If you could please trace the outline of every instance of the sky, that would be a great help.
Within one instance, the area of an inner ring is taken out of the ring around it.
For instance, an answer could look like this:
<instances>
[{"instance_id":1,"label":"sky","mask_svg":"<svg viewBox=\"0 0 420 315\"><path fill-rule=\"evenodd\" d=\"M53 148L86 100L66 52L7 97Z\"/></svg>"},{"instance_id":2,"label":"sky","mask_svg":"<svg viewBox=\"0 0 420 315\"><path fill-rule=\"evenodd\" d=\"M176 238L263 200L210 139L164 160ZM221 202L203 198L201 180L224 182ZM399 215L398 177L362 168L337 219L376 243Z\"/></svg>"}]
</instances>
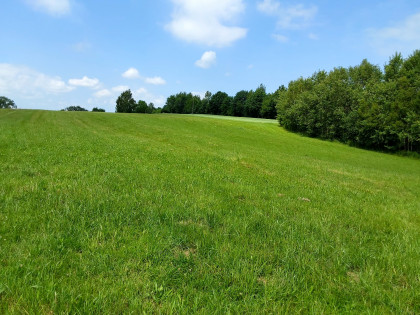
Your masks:
<instances>
[{"instance_id":1,"label":"sky","mask_svg":"<svg viewBox=\"0 0 420 315\"><path fill-rule=\"evenodd\" d=\"M130 89L135 99L153 103L157 107L163 107L168 96L184 91L203 96L207 90L213 93L222 91L234 96L238 91L255 89L262 83L269 93L274 92L278 87L302 76L307 77L319 70L331 70L335 67L357 66L364 58L382 68L392 55L399 51L406 58L420 47L420 0L368 1L352 0L288 1L266 0L72 0L2 0L0 11L0 95L14 100L18 108L59 110L72 105L87 108L99 107L111 112L115 112L115 101L122 91Z\"/></svg>"}]
</instances>

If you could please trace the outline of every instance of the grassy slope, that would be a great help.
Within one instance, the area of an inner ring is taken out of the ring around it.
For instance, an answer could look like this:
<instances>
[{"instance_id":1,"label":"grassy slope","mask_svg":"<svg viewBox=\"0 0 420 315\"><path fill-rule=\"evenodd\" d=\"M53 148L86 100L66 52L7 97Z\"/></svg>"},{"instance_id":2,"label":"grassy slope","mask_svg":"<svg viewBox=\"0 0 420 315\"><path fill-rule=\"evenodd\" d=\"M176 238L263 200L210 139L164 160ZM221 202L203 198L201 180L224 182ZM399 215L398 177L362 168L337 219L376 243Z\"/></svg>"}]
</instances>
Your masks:
<instances>
[{"instance_id":1,"label":"grassy slope","mask_svg":"<svg viewBox=\"0 0 420 315\"><path fill-rule=\"evenodd\" d=\"M275 124L177 115L152 115L0 110L0 312L126 312L130 311L163 312L321 312L420 312L420 161L362 150L287 133Z\"/></svg>"}]
</instances>

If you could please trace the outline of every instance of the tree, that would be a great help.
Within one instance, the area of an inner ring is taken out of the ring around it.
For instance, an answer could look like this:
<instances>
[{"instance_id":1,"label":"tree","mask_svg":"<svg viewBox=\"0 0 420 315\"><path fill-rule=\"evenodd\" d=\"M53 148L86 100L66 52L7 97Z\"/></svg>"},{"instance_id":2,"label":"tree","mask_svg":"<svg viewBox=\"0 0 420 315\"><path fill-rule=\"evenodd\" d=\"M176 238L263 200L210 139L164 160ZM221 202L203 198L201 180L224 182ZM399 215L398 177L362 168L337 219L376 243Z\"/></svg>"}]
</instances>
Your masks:
<instances>
[{"instance_id":1,"label":"tree","mask_svg":"<svg viewBox=\"0 0 420 315\"><path fill-rule=\"evenodd\" d=\"M133 98L132 95L131 90L127 90L123 92L122 92L120 96L117 98L116 103L116 110L114 110L118 113L133 113L136 107L136 102Z\"/></svg>"},{"instance_id":2,"label":"tree","mask_svg":"<svg viewBox=\"0 0 420 315\"><path fill-rule=\"evenodd\" d=\"M86 111L88 110L80 106L70 106L62 110L65 111Z\"/></svg>"},{"instance_id":3,"label":"tree","mask_svg":"<svg viewBox=\"0 0 420 315\"><path fill-rule=\"evenodd\" d=\"M262 118L275 119L277 114L276 107L278 98L280 93L286 90L286 89L283 84L275 93L271 94L267 94L263 101L262 106L260 111L260 115Z\"/></svg>"},{"instance_id":4,"label":"tree","mask_svg":"<svg viewBox=\"0 0 420 315\"><path fill-rule=\"evenodd\" d=\"M0 108L9 109L16 109L17 107L14 102L14 101L4 96L0 96Z\"/></svg>"},{"instance_id":5,"label":"tree","mask_svg":"<svg viewBox=\"0 0 420 315\"><path fill-rule=\"evenodd\" d=\"M260 117L260 113L263 101L266 96L266 89L264 85L260 84L260 86L254 91L250 91L247 98L245 105L245 116L250 117Z\"/></svg>"},{"instance_id":6,"label":"tree","mask_svg":"<svg viewBox=\"0 0 420 315\"><path fill-rule=\"evenodd\" d=\"M105 109L94 107L92 110L92 112L105 112Z\"/></svg>"},{"instance_id":7,"label":"tree","mask_svg":"<svg viewBox=\"0 0 420 315\"><path fill-rule=\"evenodd\" d=\"M204 98L203 98L201 107L202 109L202 113L206 114L209 113L210 107L210 102L212 95L213 94L209 91L208 90L205 94Z\"/></svg>"},{"instance_id":8,"label":"tree","mask_svg":"<svg viewBox=\"0 0 420 315\"><path fill-rule=\"evenodd\" d=\"M404 61L401 55L401 53L395 53L395 55L394 56L390 58L389 62L385 67L385 81L388 81L395 80L400 76L400 72Z\"/></svg>"},{"instance_id":9,"label":"tree","mask_svg":"<svg viewBox=\"0 0 420 315\"><path fill-rule=\"evenodd\" d=\"M147 113L148 111L148 106L146 102L142 100L139 100L137 104L135 106L133 112L136 113Z\"/></svg>"},{"instance_id":10,"label":"tree","mask_svg":"<svg viewBox=\"0 0 420 315\"><path fill-rule=\"evenodd\" d=\"M230 101L229 95L224 92L219 91L213 95L212 96L209 103L209 114L218 115L227 115Z\"/></svg>"},{"instance_id":11,"label":"tree","mask_svg":"<svg viewBox=\"0 0 420 315\"><path fill-rule=\"evenodd\" d=\"M152 114L153 113L156 111L156 108L155 108L153 103L151 103L153 102L149 103L148 107L147 112L148 113Z\"/></svg>"},{"instance_id":12,"label":"tree","mask_svg":"<svg viewBox=\"0 0 420 315\"><path fill-rule=\"evenodd\" d=\"M248 98L249 92L245 90L240 90L242 91L237 92L235 96L232 101L233 113L234 116L245 116L245 106L247 98Z\"/></svg>"},{"instance_id":13,"label":"tree","mask_svg":"<svg viewBox=\"0 0 420 315\"><path fill-rule=\"evenodd\" d=\"M378 82L382 79L383 75L379 67L370 63L365 59L364 59L361 64L355 67L350 67L348 71L349 71L350 78L354 84L358 85L362 88L366 88L369 83L374 83Z\"/></svg>"},{"instance_id":14,"label":"tree","mask_svg":"<svg viewBox=\"0 0 420 315\"><path fill-rule=\"evenodd\" d=\"M302 78L290 82L287 91L282 91L278 99L277 111L280 125L289 130L301 133L305 135L327 139L333 139L370 149L396 151L400 150L420 152L420 51L417 50L405 60L397 52L384 67L384 72L377 66L371 64L366 60L356 67L345 68L339 67L329 72L319 71L309 78Z\"/></svg>"}]
</instances>

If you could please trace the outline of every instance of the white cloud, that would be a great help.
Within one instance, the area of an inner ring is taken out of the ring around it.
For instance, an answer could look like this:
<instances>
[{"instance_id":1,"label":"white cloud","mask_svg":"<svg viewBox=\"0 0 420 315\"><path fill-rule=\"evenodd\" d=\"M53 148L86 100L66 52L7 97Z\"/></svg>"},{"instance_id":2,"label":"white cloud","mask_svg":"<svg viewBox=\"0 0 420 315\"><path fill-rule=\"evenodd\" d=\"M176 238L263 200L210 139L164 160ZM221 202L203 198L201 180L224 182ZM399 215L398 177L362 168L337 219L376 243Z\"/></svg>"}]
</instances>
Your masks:
<instances>
[{"instance_id":1,"label":"white cloud","mask_svg":"<svg viewBox=\"0 0 420 315\"><path fill-rule=\"evenodd\" d=\"M289 40L290 39L286 36L279 34L273 34L272 37L278 41L284 43L288 42Z\"/></svg>"},{"instance_id":2,"label":"white cloud","mask_svg":"<svg viewBox=\"0 0 420 315\"><path fill-rule=\"evenodd\" d=\"M123 77L129 79L135 79L140 78L140 75L138 70L134 68L130 68L122 74Z\"/></svg>"},{"instance_id":3,"label":"white cloud","mask_svg":"<svg viewBox=\"0 0 420 315\"><path fill-rule=\"evenodd\" d=\"M282 29L301 29L307 27L315 16L318 10L316 6L306 7L302 4L300 4L289 6L285 6L281 3L277 1L271 0L264 0L257 3L257 9L261 12L268 15L273 16L277 18L277 26Z\"/></svg>"},{"instance_id":4,"label":"white cloud","mask_svg":"<svg viewBox=\"0 0 420 315\"><path fill-rule=\"evenodd\" d=\"M98 98L100 98L107 97L112 95L111 91L110 91L107 89L103 89L101 90L100 90L94 93L94 96Z\"/></svg>"},{"instance_id":5,"label":"white cloud","mask_svg":"<svg viewBox=\"0 0 420 315\"><path fill-rule=\"evenodd\" d=\"M213 51L207 51L202 55L201 59L197 60L195 63L196 66L206 69L212 66L216 61L216 53Z\"/></svg>"},{"instance_id":6,"label":"white cloud","mask_svg":"<svg viewBox=\"0 0 420 315\"><path fill-rule=\"evenodd\" d=\"M41 11L43 11L51 15L56 16L60 16L65 15L70 13L71 9L70 0L26 0L27 3L35 9Z\"/></svg>"},{"instance_id":7,"label":"white cloud","mask_svg":"<svg viewBox=\"0 0 420 315\"><path fill-rule=\"evenodd\" d=\"M166 82L163 78L156 76L154 77L146 78L145 81L146 83L156 85L162 85L166 84Z\"/></svg>"},{"instance_id":8,"label":"white cloud","mask_svg":"<svg viewBox=\"0 0 420 315\"><path fill-rule=\"evenodd\" d=\"M129 89L129 86L121 85L117 86L116 86L112 88L112 91L115 92L121 93Z\"/></svg>"},{"instance_id":9,"label":"white cloud","mask_svg":"<svg viewBox=\"0 0 420 315\"><path fill-rule=\"evenodd\" d=\"M93 94L93 98L89 98L89 104L96 104L101 101L104 104L113 105L119 94L129 89L129 86L119 85L108 89L104 89L100 90ZM143 100L149 103L153 103L156 107L161 107L166 103L166 98L162 96L157 96L150 92L144 87L141 87L133 91L132 92L133 98L137 100Z\"/></svg>"},{"instance_id":10,"label":"white cloud","mask_svg":"<svg viewBox=\"0 0 420 315\"><path fill-rule=\"evenodd\" d=\"M367 29L367 33L370 44L380 53L386 55L391 55L397 51L406 54L412 53L416 49L420 48L420 12L409 16L403 21L393 26L379 29Z\"/></svg>"},{"instance_id":11,"label":"white cloud","mask_svg":"<svg viewBox=\"0 0 420 315\"><path fill-rule=\"evenodd\" d=\"M124 85L118 85L120 86L115 86L109 89L102 89L98 91L93 94L93 98L90 98L88 101L89 104L98 104L98 102L104 105L115 105L115 101L119 94L129 89L129 87Z\"/></svg>"},{"instance_id":12,"label":"white cloud","mask_svg":"<svg viewBox=\"0 0 420 315\"><path fill-rule=\"evenodd\" d=\"M191 94L195 96L199 96L201 98L199 99L204 99L205 95L206 92L193 92L195 91L191 92Z\"/></svg>"},{"instance_id":13,"label":"white cloud","mask_svg":"<svg viewBox=\"0 0 420 315\"><path fill-rule=\"evenodd\" d=\"M143 95L148 93L147 89L146 89L142 87L140 88L135 91L134 92L134 93L139 95Z\"/></svg>"},{"instance_id":14,"label":"white cloud","mask_svg":"<svg viewBox=\"0 0 420 315\"><path fill-rule=\"evenodd\" d=\"M134 98L143 100L147 102L148 103L152 103L157 107L162 107L164 106L166 102L166 98L162 96L157 96L149 92L146 88L142 87L133 92L133 96Z\"/></svg>"},{"instance_id":15,"label":"white cloud","mask_svg":"<svg viewBox=\"0 0 420 315\"><path fill-rule=\"evenodd\" d=\"M96 78L88 78L87 76L83 76L83 78L81 79L69 79L68 83L73 86L79 86L84 87L97 88L99 84L99 80Z\"/></svg>"},{"instance_id":16,"label":"white cloud","mask_svg":"<svg viewBox=\"0 0 420 315\"><path fill-rule=\"evenodd\" d=\"M240 39L245 37L247 33L247 29L231 25L235 23L239 15L244 12L245 6L242 0L172 0L175 6L172 16L172 21L166 25L166 29L172 33L176 37L182 40L189 42L219 47L227 46Z\"/></svg>"},{"instance_id":17,"label":"white cloud","mask_svg":"<svg viewBox=\"0 0 420 315\"><path fill-rule=\"evenodd\" d=\"M72 91L74 87L66 84L59 76L50 76L24 66L20 66L4 63L0 65L0 90L3 93L11 93L9 94L17 93L20 95L27 97L40 97L46 94L55 94L64 93Z\"/></svg>"}]
</instances>

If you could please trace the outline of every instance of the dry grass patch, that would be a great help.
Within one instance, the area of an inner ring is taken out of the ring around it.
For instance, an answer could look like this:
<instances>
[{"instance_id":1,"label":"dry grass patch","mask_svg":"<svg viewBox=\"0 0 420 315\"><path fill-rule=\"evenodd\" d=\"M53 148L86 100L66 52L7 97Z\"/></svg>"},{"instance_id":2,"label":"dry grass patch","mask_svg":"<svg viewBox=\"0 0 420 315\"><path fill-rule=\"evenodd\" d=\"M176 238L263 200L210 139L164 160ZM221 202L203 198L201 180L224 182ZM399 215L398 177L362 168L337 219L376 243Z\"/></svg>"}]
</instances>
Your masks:
<instances>
[{"instance_id":1,"label":"dry grass patch","mask_svg":"<svg viewBox=\"0 0 420 315\"><path fill-rule=\"evenodd\" d=\"M349 271L348 273L347 271L347 275L351 282L359 283L360 281L360 274L357 272L353 271Z\"/></svg>"},{"instance_id":2,"label":"dry grass patch","mask_svg":"<svg viewBox=\"0 0 420 315\"><path fill-rule=\"evenodd\" d=\"M202 228L206 226L203 222L198 221L194 221L190 219L188 220L182 220L178 222L179 225L186 226L194 226Z\"/></svg>"},{"instance_id":3,"label":"dry grass patch","mask_svg":"<svg viewBox=\"0 0 420 315\"><path fill-rule=\"evenodd\" d=\"M194 248L184 248L186 249L181 248L177 248L174 254L176 258L182 257L189 258L196 254L197 250Z\"/></svg>"}]
</instances>

